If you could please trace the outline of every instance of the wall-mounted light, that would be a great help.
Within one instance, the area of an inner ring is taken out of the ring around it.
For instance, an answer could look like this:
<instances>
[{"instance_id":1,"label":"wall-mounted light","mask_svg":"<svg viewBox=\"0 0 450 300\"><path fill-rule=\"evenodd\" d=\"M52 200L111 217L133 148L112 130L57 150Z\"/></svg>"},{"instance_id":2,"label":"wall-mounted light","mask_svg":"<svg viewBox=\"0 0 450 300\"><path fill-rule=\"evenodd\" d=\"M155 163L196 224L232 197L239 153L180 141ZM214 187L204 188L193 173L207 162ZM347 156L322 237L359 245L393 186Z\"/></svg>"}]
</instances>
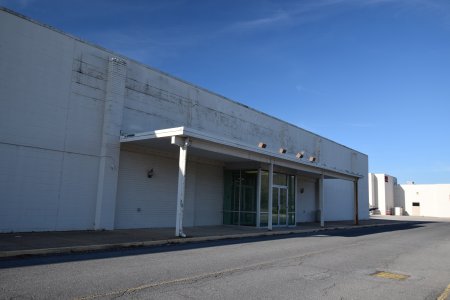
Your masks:
<instances>
[{"instance_id":1,"label":"wall-mounted light","mask_svg":"<svg viewBox=\"0 0 450 300\"><path fill-rule=\"evenodd\" d=\"M284 148L280 148L279 151L280 154L285 154L287 151L288 150Z\"/></svg>"},{"instance_id":2,"label":"wall-mounted light","mask_svg":"<svg viewBox=\"0 0 450 300\"><path fill-rule=\"evenodd\" d=\"M303 158L305 153L305 151L300 151L302 152L299 152L296 154L296 158L299 159Z\"/></svg>"},{"instance_id":3,"label":"wall-mounted light","mask_svg":"<svg viewBox=\"0 0 450 300\"><path fill-rule=\"evenodd\" d=\"M267 147L267 145L265 143L261 142L258 144L258 147L263 149Z\"/></svg>"},{"instance_id":4,"label":"wall-mounted light","mask_svg":"<svg viewBox=\"0 0 450 300\"><path fill-rule=\"evenodd\" d=\"M310 156L309 159L310 162L315 162L316 161L316 157L312 156Z\"/></svg>"},{"instance_id":5,"label":"wall-mounted light","mask_svg":"<svg viewBox=\"0 0 450 300\"><path fill-rule=\"evenodd\" d=\"M148 178L152 178L154 174L154 172L153 168L149 170L148 169L147 176Z\"/></svg>"}]
</instances>

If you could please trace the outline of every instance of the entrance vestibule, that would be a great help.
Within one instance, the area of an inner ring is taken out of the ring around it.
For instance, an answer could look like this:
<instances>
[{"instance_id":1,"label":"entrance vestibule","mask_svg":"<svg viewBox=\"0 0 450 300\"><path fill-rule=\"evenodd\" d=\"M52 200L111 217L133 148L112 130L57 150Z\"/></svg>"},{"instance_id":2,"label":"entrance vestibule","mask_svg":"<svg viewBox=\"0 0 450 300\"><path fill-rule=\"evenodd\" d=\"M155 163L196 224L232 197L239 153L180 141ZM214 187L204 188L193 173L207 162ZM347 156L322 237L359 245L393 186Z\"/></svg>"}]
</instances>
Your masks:
<instances>
[{"instance_id":1,"label":"entrance vestibule","mask_svg":"<svg viewBox=\"0 0 450 300\"><path fill-rule=\"evenodd\" d=\"M269 172L264 170L226 170L224 177L225 181L223 219L223 224L228 225L234 225L264 227L268 226L269 212L269 180L268 176ZM295 215L295 176L281 173L273 173L272 200L272 205L271 209L272 217L272 226L290 226L296 224Z\"/></svg>"}]
</instances>

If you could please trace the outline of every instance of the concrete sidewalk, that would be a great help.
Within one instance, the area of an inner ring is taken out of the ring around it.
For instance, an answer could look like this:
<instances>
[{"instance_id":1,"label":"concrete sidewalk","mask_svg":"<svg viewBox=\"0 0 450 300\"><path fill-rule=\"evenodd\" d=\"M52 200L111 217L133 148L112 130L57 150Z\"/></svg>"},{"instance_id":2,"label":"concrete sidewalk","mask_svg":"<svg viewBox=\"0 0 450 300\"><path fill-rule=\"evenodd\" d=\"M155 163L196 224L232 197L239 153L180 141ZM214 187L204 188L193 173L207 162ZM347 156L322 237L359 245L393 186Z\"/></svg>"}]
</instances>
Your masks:
<instances>
[{"instance_id":1,"label":"concrete sidewalk","mask_svg":"<svg viewBox=\"0 0 450 300\"><path fill-rule=\"evenodd\" d=\"M353 225L351 221L333 222L327 222L322 229L318 223L303 223L295 227L287 227L274 228L271 232L264 228L229 226L209 226L185 228L186 238L174 238L174 228L133 229L105 231L80 231L46 232L8 233L0 234L0 258L7 258L32 255L44 255L62 253L68 253L103 250L118 248L165 245L163 244L196 242L235 238L281 235L296 233L301 233L335 229L353 228L396 224L419 220L408 218L374 217L369 220L362 220L359 225Z\"/></svg>"}]
</instances>

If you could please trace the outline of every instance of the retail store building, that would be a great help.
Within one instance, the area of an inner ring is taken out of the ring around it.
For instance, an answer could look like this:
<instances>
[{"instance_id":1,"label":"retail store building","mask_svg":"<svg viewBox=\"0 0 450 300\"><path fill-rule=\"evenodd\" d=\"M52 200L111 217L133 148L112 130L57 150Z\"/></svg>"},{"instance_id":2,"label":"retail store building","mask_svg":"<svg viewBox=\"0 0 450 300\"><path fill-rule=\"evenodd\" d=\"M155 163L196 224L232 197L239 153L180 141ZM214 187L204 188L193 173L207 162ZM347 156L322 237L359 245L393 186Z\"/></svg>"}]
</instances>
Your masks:
<instances>
[{"instance_id":1,"label":"retail store building","mask_svg":"<svg viewBox=\"0 0 450 300\"><path fill-rule=\"evenodd\" d=\"M0 9L0 190L0 231L34 231L174 227L176 235L182 235L182 226L233 225L264 227L270 229L275 226L301 226L301 222L368 219L368 156L357 151L142 64L76 38L5 9ZM320 118L320 107L298 107L294 109L307 109ZM275 106L281 99L273 99Z\"/></svg>"}]
</instances>

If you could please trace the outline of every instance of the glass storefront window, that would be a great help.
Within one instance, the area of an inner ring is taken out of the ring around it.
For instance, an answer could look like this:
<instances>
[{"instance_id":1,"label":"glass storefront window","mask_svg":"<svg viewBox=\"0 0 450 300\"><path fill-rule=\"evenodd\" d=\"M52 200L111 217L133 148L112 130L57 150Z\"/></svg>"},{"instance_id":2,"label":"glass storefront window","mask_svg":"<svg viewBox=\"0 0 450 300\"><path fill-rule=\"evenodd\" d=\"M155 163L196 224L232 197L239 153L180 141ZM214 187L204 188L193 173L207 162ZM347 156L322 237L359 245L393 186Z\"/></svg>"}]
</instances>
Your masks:
<instances>
[{"instance_id":1,"label":"glass storefront window","mask_svg":"<svg viewBox=\"0 0 450 300\"><path fill-rule=\"evenodd\" d=\"M225 186L223 212L223 224L247 226L256 226L257 220L257 190L258 170L226 170L224 176L224 182ZM273 192L272 213L272 224L275 226L295 225L295 176L279 173L273 173L273 180L274 187ZM260 226L264 227L268 225L268 215L269 209L268 205L269 191L269 180L267 171L261 171L261 192L260 215Z\"/></svg>"},{"instance_id":2,"label":"glass storefront window","mask_svg":"<svg viewBox=\"0 0 450 300\"><path fill-rule=\"evenodd\" d=\"M268 212L268 184L269 186L268 172L266 171L262 171L261 178L261 212Z\"/></svg>"},{"instance_id":3,"label":"glass storefront window","mask_svg":"<svg viewBox=\"0 0 450 300\"><path fill-rule=\"evenodd\" d=\"M273 173L273 183L274 185L287 186L287 175L279 173Z\"/></svg>"},{"instance_id":4,"label":"glass storefront window","mask_svg":"<svg viewBox=\"0 0 450 300\"><path fill-rule=\"evenodd\" d=\"M229 225L256 226L256 207L257 175L257 171L242 171L244 170L232 171L226 170L224 175L225 179L225 188L223 210L223 223Z\"/></svg>"},{"instance_id":5,"label":"glass storefront window","mask_svg":"<svg viewBox=\"0 0 450 300\"><path fill-rule=\"evenodd\" d=\"M240 224L238 225L245 226L256 226L256 211L254 212L241 212L240 215Z\"/></svg>"},{"instance_id":6,"label":"glass storefront window","mask_svg":"<svg viewBox=\"0 0 450 300\"><path fill-rule=\"evenodd\" d=\"M295 220L295 212L293 213L289 213L288 216L288 225L296 225Z\"/></svg>"},{"instance_id":7,"label":"glass storefront window","mask_svg":"<svg viewBox=\"0 0 450 300\"><path fill-rule=\"evenodd\" d=\"M262 227L266 227L268 224L268 213L262 213L261 211L260 220L260 226Z\"/></svg>"},{"instance_id":8,"label":"glass storefront window","mask_svg":"<svg viewBox=\"0 0 450 300\"><path fill-rule=\"evenodd\" d=\"M289 175L289 182L288 187L289 197L288 210L291 214L291 212L295 212L295 205L296 201L295 196L295 176L291 175ZM292 225L291 223L290 225ZM295 217L295 214L294 215Z\"/></svg>"}]
</instances>

